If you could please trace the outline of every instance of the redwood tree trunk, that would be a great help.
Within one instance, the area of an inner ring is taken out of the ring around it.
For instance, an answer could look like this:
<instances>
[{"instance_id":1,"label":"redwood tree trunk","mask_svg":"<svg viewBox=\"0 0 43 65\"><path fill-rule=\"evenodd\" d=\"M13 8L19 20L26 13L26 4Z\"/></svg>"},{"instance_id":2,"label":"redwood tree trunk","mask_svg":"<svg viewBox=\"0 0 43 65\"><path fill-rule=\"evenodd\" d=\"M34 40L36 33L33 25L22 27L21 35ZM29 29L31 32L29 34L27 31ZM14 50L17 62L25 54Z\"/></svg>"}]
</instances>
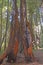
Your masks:
<instances>
[{"instance_id":1,"label":"redwood tree trunk","mask_svg":"<svg viewBox=\"0 0 43 65\"><path fill-rule=\"evenodd\" d=\"M26 35L25 31L26 33L26 23L27 19L26 14L26 0L20 0L20 24L19 26L18 15L17 2L17 0L13 0L13 4L12 9L13 7L13 14L12 12L13 18L13 22L12 20L11 24L12 22L10 32L10 37L9 41L8 46L5 51L0 57L0 64L4 58L7 56L8 56L9 62L11 59L15 61L18 51L19 39L19 35L20 35L21 41L24 48L24 51L25 57L29 56L27 55L31 53L32 56L32 47L31 49L32 45L30 48L27 48ZM20 34L19 33L20 31ZM30 52L29 53L29 51L30 51Z\"/></svg>"},{"instance_id":2,"label":"redwood tree trunk","mask_svg":"<svg viewBox=\"0 0 43 65\"><path fill-rule=\"evenodd\" d=\"M21 27L20 32L21 36L22 44L24 48L24 53L26 58L27 57L27 53L26 40L26 33L25 35L26 27L26 17L24 17L25 15L25 0L20 0L20 29Z\"/></svg>"},{"instance_id":3,"label":"redwood tree trunk","mask_svg":"<svg viewBox=\"0 0 43 65\"><path fill-rule=\"evenodd\" d=\"M19 26L18 15L17 2L17 0L13 0L13 7L12 5L13 9L13 14L12 12L13 17L13 21L11 22L12 24L11 23L10 33L10 37L9 41L8 46L4 52L0 57L0 64L6 56L10 56L8 58L12 59L12 55L13 57L14 61L15 59L14 58L17 56L18 48L19 43L18 45L19 41Z\"/></svg>"},{"instance_id":4,"label":"redwood tree trunk","mask_svg":"<svg viewBox=\"0 0 43 65\"><path fill-rule=\"evenodd\" d=\"M20 32L21 32L22 44L23 44L25 57L26 57L28 61L32 59L33 61L33 57L32 46L32 36L30 22L29 25L26 24L28 24L27 22L26 9L26 0L20 0L20 19L21 27L19 28L21 28ZM27 35L26 32L27 27L28 27L29 31L27 31L31 34L29 34L31 38L31 42L27 43L26 39L27 37L28 32ZM29 45L30 43L30 47ZM32 58L29 58L30 57ZM27 26L26 26L26 25L27 25Z\"/></svg>"}]
</instances>

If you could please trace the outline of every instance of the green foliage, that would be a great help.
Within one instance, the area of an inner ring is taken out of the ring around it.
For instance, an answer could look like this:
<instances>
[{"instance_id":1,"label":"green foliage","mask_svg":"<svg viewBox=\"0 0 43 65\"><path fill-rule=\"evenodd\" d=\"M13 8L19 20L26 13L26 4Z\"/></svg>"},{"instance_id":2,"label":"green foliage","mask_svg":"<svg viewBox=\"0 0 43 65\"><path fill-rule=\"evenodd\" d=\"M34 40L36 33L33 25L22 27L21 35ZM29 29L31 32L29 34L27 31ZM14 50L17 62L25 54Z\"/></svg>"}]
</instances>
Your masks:
<instances>
[{"instance_id":1,"label":"green foliage","mask_svg":"<svg viewBox=\"0 0 43 65\"><path fill-rule=\"evenodd\" d=\"M17 5L20 9L20 0L17 0Z\"/></svg>"},{"instance_id":2,"label":"green foliage","mask_svg":"<svg viewBox=\"0 0 43 65\"><path fill-rule=\"evenodd\" d=\"M41 0L27 0L27 8L29 9L29 13L32 13L30 14L34 13L35 10L40 6L41 2Z\"/></svg>"},{"instance_id":3,"label":"green foliage","mask_svg":"<svg viewBox=\"0 0 43 65\"><path fill-rule=\"evenodd\" d=\"M0 0L0 44L2 48L3 43L6 43L4 45L6 44L7 45L8 44L9 34L8 34L9 33L9 28L10 28L10 21L9 18L11 13L10 13L12 8L11 8L11 2L9 2L9 0ZM4 37L4 40L3 40L3 37ZM2 42L2 40L4 41ZM8 31L6 32L6 31ZM6 42L5 41L6 40ZM7 26L6 26L7 25ZM8 30L7 30L8 29ZM5 35L6 34L6 35ZM1 42L2 42L2 43Z\"/></svg>"}]
</instances>

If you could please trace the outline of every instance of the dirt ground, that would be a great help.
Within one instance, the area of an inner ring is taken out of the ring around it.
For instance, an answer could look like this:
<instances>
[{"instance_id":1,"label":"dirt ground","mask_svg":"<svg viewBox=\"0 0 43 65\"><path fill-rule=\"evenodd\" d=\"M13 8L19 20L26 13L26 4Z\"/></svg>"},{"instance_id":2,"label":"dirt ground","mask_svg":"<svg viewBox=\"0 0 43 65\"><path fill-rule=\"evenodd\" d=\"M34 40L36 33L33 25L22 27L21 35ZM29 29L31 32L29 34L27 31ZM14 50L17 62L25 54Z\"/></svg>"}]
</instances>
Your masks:
<instances>
[{"instance_id":1,"label":"dirt ground","mask_svg":"<svg viewBox=\"0 0 43 65\"><path fill-rule=\"evenodd\" d=\"M34 52L34 56L36 57L38 61L31 62L27 63L25 63L24 59L24 55L21 54L17 56L20 58L17 58L17 63L8 63L4 61L3 62L1 65L43 65L43 50L41 49L39 50L38 50Z\"/></svg>"}]
</instances>

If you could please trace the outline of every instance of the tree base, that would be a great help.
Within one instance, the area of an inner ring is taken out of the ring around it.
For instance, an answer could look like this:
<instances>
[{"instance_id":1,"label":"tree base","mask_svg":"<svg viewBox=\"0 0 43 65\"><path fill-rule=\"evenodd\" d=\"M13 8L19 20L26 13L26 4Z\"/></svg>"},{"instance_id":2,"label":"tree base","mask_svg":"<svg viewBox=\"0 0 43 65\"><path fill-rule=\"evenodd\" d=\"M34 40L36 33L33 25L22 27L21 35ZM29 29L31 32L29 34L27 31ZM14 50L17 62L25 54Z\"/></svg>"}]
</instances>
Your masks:
<instances>
[{"instance_id":1,"label":"tree base","mask_svg":"<svg viewBox=\"0 0 43 65\"><path fill-rule=\"evenodd\" d=\"M3 60L2 61L1 59L0 64L2 64Z\"/></svg>"}]
</instances>

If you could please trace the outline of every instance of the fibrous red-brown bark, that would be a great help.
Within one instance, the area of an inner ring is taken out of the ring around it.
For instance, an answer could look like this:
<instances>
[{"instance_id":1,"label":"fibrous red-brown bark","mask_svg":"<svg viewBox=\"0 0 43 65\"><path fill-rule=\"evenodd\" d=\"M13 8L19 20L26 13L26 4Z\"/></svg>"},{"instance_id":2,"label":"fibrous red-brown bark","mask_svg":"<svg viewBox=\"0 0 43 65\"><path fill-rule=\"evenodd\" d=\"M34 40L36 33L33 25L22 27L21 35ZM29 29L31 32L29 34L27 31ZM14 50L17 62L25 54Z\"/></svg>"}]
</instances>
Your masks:
<instances>
[{"instance_id":1,"label":"fibrous red-brown bark","mask_svg":"<svg viewBox=\"0 0 43 65\"><path fill-rule=\"evenodd\" d=\"M9 41L8 46L5 51L0 57L0 62L6 57L8 56L9 62L12 58L15 62L18 51L19 41L19 35L20 35L20 37L22 41L21 41L24 48L24 51L25 57L31 56L29 57L33 58L33 57L32 53L33 55L32 48L32 41L30 43L30 47L28 46L27 48L26 44L27 46L26 38L26 34L25 34L27 22L25 21L27 21L26 16L26 9L25 4L26 0L20 0L20 24L19 26L18 15L17 2L17 0L13 0L13 19L10 31L10 37ZM32 40L32 35L31 35L30 26L29 27L29 32L30 30L31 40ZM19 34L19 33L20 33L20 34Z\"/></svg>"},{"instance_id":2,"label":"fibrous red-brown bark","mask_svg":"<svg viewBox=\"0 0 43 65\"><path fill-rule=\"evenodd\" d=\"M12 54L14 57L13 58L15 58L17 56L18 48L19 43L18 45L19 41L19 28L18 15L17 4L17 0L13 0L13 19L10 31L10 37L9 41L8 46L4 52L0 57L0 64L2 62L5 57L9 56L10 56L11 59L12 57L11 58ZM11 53L11 56L10 55ZM16 59L14 59L14 60L15 60ZM9 58L9 57L8 57L8 58Z\"/></svg>"}]
</instances>

